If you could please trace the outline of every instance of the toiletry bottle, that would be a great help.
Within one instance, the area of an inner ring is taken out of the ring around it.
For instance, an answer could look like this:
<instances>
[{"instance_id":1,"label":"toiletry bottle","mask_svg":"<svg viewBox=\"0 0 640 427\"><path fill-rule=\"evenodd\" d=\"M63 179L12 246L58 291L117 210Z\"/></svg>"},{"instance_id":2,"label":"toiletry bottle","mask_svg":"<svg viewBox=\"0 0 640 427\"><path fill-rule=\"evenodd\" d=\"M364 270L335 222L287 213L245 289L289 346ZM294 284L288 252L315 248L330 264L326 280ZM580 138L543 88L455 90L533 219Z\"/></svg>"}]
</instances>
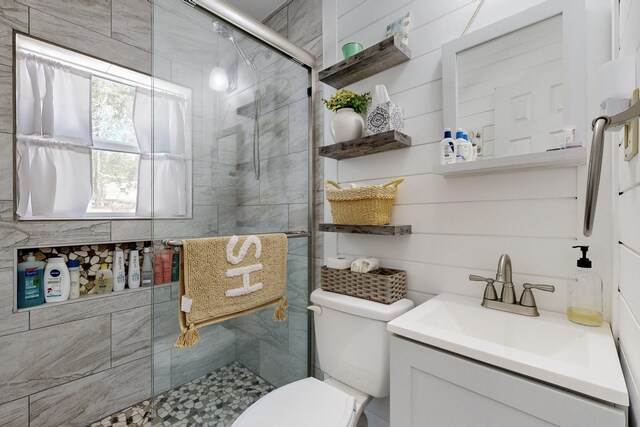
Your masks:
<instances>
[{"instance_id":1,"label":"toiletry bottle","mask_svg":"<svg viewBox=\"0 0 640 427\"><path fill-rule=\"evenodd\" d=\"M178 248L175 248L173 252L172 261L172 272L171 281L176 283L179 279L180 264L179 259L179 252Z\"/></svg>"},{"instance_id":2,"label":"toiletry bottle","mask_svg":"<svg viewBox=\"0 0 640 427\"><path fill-rule=\"evenodd\" d=\"M603 318L602 285L602 280L592 269L592 262L587 257L588 246L573 246L573 248L579 248L582 252L582 256L577 262L577 274L575 280L569 282L567 297L567 318L573 322L589 326L599 326L602 322Z\"/></svg>"},{"instance_id":3,"label":"toiletry bottle","mask_svg":"<svg viewBox=\"0 0 640 427\"><path fill-rule=\"evenodd\" d=\"M108 264L103 263L100 270L96 274L95 278L96 294L107 294L112 292L113 288L113 275L112 271L108 268Z\"/></svg>"},{"instance_id":4,"label":"toiletry bottle","mask_svg":"<svg viewBox=\"0 0 640 427\"><path fill-rule=\"evenodd\" d=\"M80 294L80 285L79 281L80 277L80 264L79 260L75 259L76 260L68 260L67 265L69 271L70 281L70 288L69 299L74 299L79 298Z\"/></svg>"},{"instance_id":5,"label":"toiletry bottle","mask_svg":"<svg viewBox=\"0 0 640 427\"><path fill-rule=\"evenodd\" d=\"M141 276L140 275L139 254L138 250L131 250L130 253L129 263L128 280L128 285L130 289L135 289L140 287Z\"/></svg>"},{"instance_id":6,"label":"toiletry bottle","mask_svg":"<svg viewBox=\"0 0 640 427\"><path fill-rule=\"evenodd\" d=\"M444 132L444 138L440 144L440 161L441 165L455 163L457 151L456 150L455 141L452 137L451 128L446 128Z\"/></svg>"},{"instance_id":7,"label":"toiletry bottle","mask_svg":"<svg viewBox=\"0 0 640 427\"><path fill-rule=\"evenodd\" d=\"M143 251L143 261L141 274L142 282L142 286L149 286L153 284L154 277L153 276L153 265L152 256L151 252L150 247L145 247Z\"/></svg>"},{"instance_id":8,"label":"toiletry bottle","mask_svg":"<svg viewBox=\"0 0 640 427\"><path fill-rule=\"evenodd\" d=\"M113 262L113 274L114 278L113 287L113 291L116 292L121 291L125 289L125 280L126 282L124 259L124 253L121 249L117 249L114 251Z\"/></svg>"},{"instance_id":9,"label":"toiletry bottle","mask_svg":"<svg viewBox=\"0 0 640 427\"><path fill-rule=\"evenodd\" d=\"M45 301L48 303L65 301L69 298L70 290L70 279L68 269L62 257L57 256L48 259L44 274L44 281Z\"/></svg>"},{"instance_id":10,"label":"toiletry bottle","mask_svg":"<svg viewBox=\"0 0 640 427\"><path fill-rule=\"evenodd\" d=\"M159 252L162 258L163 266L163 283L167 283L171 282L172 278L172 270L173 250L169 249L165 249Z\"/></svg>"},{"instance_id":11,"label":"toiletry bottle","mask_svg":"<svg viewBox=\"0 0 640 427\"><path fill-rule=\"evenodd\" d=\"M163 275L164 267L163 262L162 251L157 251L153 259L154 263L154 284L160 284L164 283L164 279Z\"/></svg>"},{"instance_id":12,"label":"toiletry bottle","mask_svg":"<svg viewBox=\"0 0 640 427\"><path fill-rule=\"evenodd\" d=\"M459 161L464 162L473 160L473 145L469 142L467 133L463 132L461 141L457 144L458 148L458 155Z\"/></svg>"},{"instance_id":13,"label":"toiletry bottle","mask_svg":"<svg viewBox=\"0 0 640 427\"><path fill-rule=\"evenodd\" d=\"M44 277L45 261L36 261L35 257L32 252L29 252L24 263L22 262L17 265L18 283L17 308L25 308L40 305L45 302L44 293Z\"/></svg>"}]
</instances>

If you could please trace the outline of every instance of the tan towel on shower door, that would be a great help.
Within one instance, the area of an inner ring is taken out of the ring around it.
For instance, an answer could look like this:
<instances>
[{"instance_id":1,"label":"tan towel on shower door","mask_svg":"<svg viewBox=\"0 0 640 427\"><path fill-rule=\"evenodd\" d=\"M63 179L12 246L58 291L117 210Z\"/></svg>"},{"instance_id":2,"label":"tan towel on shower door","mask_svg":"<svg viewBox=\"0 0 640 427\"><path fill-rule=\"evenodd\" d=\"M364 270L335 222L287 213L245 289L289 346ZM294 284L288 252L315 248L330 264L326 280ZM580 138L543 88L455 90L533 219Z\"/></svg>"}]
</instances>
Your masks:
<instances>
[{"instance_id":1,"label":"tan towel on shower door","mask_svg":"<svg viewBox=\"0 0 640 427\"><path fill-rule=\"evenodd\" d=\"M287 238L285 234L266 234L261 235L204 238L200 239L188 239L183 241L183 248L180 252L180 280L179 284L180 302L179 320L182 333L176 343L176 347L189 347L195 344L199 338L197 328L226 320L262 309L271 305L278 304L273 320L286 320L285 310L288 305L285 294L286 282L286 266Z\"/></svg>"}]
</instances>

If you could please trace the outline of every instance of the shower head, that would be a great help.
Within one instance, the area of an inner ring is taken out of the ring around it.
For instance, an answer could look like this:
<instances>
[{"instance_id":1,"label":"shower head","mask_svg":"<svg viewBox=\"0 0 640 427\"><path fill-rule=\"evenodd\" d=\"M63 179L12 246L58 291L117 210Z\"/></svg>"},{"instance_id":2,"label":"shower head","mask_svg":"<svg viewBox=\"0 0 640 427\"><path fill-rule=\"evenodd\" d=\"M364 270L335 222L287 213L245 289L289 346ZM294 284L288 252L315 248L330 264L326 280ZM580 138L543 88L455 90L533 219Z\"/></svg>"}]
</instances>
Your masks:
<instances>
[{"instance_id":1,"label":"shower head","mask_svg":"<svg viewBox=\"0 0 640 427\"><path fill-rule=\"evenodd\" d=\"M226 25L220 21L214 21L213 23L213 27L214 31L220 35L225 38L232 39L233 37L233 33L231 29Z\"/></svg>"},{"instance_id":2,"label":"shower head","mask_svg":"<svg viewBox=\"0 0 640 427\"><path fill-rule=\"evenodd\" d=\"M234 38L232 29L224 23L220 21L213 21L213 27L214 31L222 37L228 39L233 45L238 54L245 63L252 68L257 72L257 68L253 61L247 57L247 56Z\"/></svg>"}]
</instances>

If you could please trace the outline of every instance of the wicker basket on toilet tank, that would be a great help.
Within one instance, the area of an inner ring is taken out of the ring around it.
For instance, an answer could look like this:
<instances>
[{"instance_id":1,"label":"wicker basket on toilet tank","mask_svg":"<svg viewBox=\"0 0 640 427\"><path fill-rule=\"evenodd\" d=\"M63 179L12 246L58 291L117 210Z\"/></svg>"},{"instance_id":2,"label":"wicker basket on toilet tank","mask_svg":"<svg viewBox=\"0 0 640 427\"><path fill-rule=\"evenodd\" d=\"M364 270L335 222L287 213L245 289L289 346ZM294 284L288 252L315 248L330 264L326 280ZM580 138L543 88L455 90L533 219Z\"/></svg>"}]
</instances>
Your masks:
<instances>
[{"instance_id":1,"label":"wicker basket on toilet tank","mask_svg":"<svg viewBox=\"0 0 640 427\"><path fill-rule=\"evenodd\" d=\"M406 271L384 268L380 268L367 273L361 273L353 272L347 268L343 270L330 268L323 266L321 268L321 287L323 290L347 295L387 304L393 303L405 297L406 295Z\"/></svg>"},{"instance_id":2,"label":"wicker basket on toilet tank","mask_svg":"<svg viewBox=\"0 0 640 427\"><path fill-rule=\"evenodd\" d=\"M363 225L385 225L391 223L391 214L394 202L396 198L398 185L403 182L404 178L398 178L382 185L370 185L351 188L343 188L338 184L332 181L327 181L326 190L326 195L330 205L334 224Z\"/></svg>"}]
</instances>

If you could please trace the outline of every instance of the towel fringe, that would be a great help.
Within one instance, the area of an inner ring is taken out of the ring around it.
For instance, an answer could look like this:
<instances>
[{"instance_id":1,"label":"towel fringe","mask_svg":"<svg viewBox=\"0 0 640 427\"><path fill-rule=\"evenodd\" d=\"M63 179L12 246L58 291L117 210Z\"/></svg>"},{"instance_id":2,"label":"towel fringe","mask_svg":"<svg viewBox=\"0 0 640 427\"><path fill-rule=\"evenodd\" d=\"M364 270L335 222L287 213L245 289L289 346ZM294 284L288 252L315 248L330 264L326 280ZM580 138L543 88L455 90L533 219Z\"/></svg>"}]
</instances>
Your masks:
<instances>
[{"instance_id":1,"label":"towel fringe","mask_svg":"<svg viewBox=\"0 0 640 427\"><path fill-rule=\"evenodd\" d=\"M182 332L182 333L178 338L175 344L175 348L184 348L191 347L199 341L200 335L198 331L193 323L191 323L186 330Z\"/></svg>"},{"instance_id":2,"label":"towel fringe","mask_svg":"<svg viewBox=\"0 0 640 427\"><path fill-rule=\"evenodd\" d=\"M273 317L274 322L275 321L284 321L288 318L287 317L285 310L286 309L288 308L289 304L287 299L284 295L279 301Z\"/></svg>"}]
</instances>

